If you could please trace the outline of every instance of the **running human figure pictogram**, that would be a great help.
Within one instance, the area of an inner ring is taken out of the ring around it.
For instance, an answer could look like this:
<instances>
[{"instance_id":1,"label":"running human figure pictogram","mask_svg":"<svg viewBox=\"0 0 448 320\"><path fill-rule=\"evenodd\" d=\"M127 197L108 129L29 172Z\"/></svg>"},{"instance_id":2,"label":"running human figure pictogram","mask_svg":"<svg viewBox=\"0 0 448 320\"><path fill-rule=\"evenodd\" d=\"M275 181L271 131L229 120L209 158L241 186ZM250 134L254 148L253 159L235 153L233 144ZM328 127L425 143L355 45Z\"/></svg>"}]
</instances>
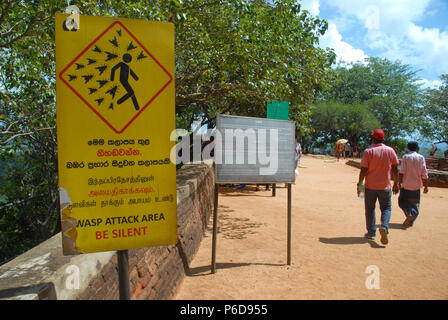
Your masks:
<instances>
[{"instance_id":1,"label":"running human figure pictogram","mask_svg":"<svg viewBox=\"0 0 448 320\"><path fill-rule=\"evenodd\" d=\"M120 62L113 67L111 71L111 76L110 80L114 82L114 77L116 69L120 68L120 75L119 80L122 86L123 86L127 93L116 102L119 104L121 104L128 99L131 98L133 102L135 109L139 111L139 106L133 90L129 83L129 74L134 78L134 80L138 81L138 77L128 65L132 61L132 57L129 53L125 53L122 58L124 62Z\"/></svg>"}]
</instances>

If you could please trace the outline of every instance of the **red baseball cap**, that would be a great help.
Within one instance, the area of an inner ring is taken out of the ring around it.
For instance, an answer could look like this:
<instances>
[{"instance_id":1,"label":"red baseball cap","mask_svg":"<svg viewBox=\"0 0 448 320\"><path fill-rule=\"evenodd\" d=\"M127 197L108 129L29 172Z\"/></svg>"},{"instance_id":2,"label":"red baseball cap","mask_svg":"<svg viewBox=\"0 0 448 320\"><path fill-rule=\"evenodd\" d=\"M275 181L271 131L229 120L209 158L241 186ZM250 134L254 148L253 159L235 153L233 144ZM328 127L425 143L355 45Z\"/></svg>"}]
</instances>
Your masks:
<instances>
[{"instance_id":1,"label":"red baseball cap","mask_svg":"<svg viewBox=\"0 0 448 320\"><path fill-rule=\"evenodd\" d=\"M380 141L384 140L385 136L384 132L382 131L384 130L378 129L376 130L372 133L372 137L377 140L381 140Z\"/></svg>"}]
</instances>

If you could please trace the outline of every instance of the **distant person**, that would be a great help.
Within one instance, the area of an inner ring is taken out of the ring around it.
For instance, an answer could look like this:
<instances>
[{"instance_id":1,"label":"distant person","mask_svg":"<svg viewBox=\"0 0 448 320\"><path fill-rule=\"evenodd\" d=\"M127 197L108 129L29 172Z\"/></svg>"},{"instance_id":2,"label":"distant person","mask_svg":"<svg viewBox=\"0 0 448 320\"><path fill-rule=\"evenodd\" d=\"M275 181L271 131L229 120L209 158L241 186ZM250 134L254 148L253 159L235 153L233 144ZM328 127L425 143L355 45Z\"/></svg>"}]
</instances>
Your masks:
<instances>
[{"instance_id":1,"label":"distant person","mask_svg":"<svg viewBox=\"0 0 448 320\"><path fill-rule=\"evenodd\" d=\"M358 147L359 146L355 145L352 147L353 156L354 158L358 158L359 154Z\"/></svg>"},{"instance_id":2,"label":"distant person","mask_svg":"<svg viewBox=\"0 0 448 320\"><path fill-rule=\"evenodd\" d=\"M383 144L385 135L382 129L377 129L372 134L372 145L364 151L360 166L361 166L358 183L358 187L362 184L365 177L365 196L364 201L367 233L365 234L365 238L373 240L376 235L376 223L375 210L376 200L378 199L380 205L381 215L381 226L379 230L381 237L381 244L388 244L388 235L389 223L391 215L391 199L392 191L398 194L398 171L397 167L399 163L398 157L392 148ZM391 172L395 182L391 192L391 185L390 187ZM359 188L357 188L359 196Z\"/></svg>"},{"instance_id":3,"label":"distant person","mask_svg":"<svg viewBox=\"0 0 448 320\"><path fill-rule=\"evenodd\" d=\"M348 142L344 144L343 148L344 152L343 150L344 154L344 159L348 157L349 157L351 149L350 143Z\"/></svg>"},{"instance_id":4,"label":"distant person","mask_svg":"<svg viewBox=\"0 0 448 320\"><path fill-rule=\"evenodd\" d=\"M412 226L419 214L420 198L420 190L424 185L424 193L428 193L428 173L424 156L423 156L418 153L419 147L417 142L412 141L408 143L407 147L409 152L402 157L401 168L399 174L398 185L400 189L400 194L398 200L399 207L402 209L406 217L406 219L403 224L406 228Z\"/></svg>"},{"instance_id":5,"label":"distant person","mask_svg":"<svg viewBox=\"0 0 448 320\"><path fill-rule=\"evenodd\" d=\"M336 144L336 148L335 150L336 156L339 162L339 160L340 156L341 158L343 148L342 144Z\"/></svg>"},{"instance_id":6,"label":"distant person","mask_svg":"<svg viewBox=\"0 0 448 320\"><path fill-rule=\"evenodd\" d=\"M437 148L436 146L433 142L432 147L432 148L430 152L430 157L433 158L435 157L435 152L436 154Z\"/></svg>"},{"instance_id":7,"label":"distant person","mask_svg":"<svg viewBox=\"0 0 448 320\"><path fill-rule=\"evenodd\" d=\"M296 136L295 141L295 174L298 175L298 170L301 157L302 153L302 147Z\"/></svg>"}]
</instances>

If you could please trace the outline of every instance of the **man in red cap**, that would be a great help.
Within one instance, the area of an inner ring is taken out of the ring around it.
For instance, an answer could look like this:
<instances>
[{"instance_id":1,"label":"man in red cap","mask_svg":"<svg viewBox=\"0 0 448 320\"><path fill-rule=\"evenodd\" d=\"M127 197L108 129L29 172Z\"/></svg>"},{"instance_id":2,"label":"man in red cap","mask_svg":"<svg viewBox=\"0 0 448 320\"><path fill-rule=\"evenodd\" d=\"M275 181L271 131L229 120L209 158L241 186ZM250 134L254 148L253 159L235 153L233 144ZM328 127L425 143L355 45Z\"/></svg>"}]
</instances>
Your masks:
<instances>
[{"instance_id":1,"label":"man in red cap","mask_svg":"<svg viewBox=\"0 0 448 320\"><path fill-rule=\"evenodd\" d=\"M385 136L383 130L377 129L372 134L373 144L365 150L361 162L361 167L358 184L358 195L359 193L359 188L365 177L365 196L364 200L365 206L366 225L367 231L365 237L373 240L376 235L376 223L375 210L376 200L378 199L380 205L381 215L381 226L379 230L381 237L381 244L388 244L388 230L391 213L391 199L392 191L394 194L398 193L398 171L397 166L399 163L397 156L393 149L383 143ZM390 183L391 177L392 172L394 183L392 190Z\"/></svg>"}]
</instances>

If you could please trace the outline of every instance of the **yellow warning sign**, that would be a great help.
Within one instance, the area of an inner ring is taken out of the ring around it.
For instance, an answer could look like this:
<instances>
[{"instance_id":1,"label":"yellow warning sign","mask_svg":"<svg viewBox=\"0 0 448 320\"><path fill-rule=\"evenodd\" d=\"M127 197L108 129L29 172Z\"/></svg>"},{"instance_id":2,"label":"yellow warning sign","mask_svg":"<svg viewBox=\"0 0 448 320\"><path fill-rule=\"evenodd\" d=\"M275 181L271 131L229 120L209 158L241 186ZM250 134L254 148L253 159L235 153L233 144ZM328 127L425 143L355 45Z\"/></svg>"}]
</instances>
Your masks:
<instances>
[{"instance_id":1,"label":"yellow warning sign","mask_svg":"<svg viewBox=\"0 0 448 320\"><path fill-rule=\"evenodd\" d=\"M174 142L170 141L170 134L175 129L174 108L174 29L172 24L166 23L116 18L79 16L75 28L67 29L67 14L56 14L57 121L59 176L62 232L64 254L130 249L149 246L175 244L177 238L176 168L169 158Z\"/></svg>"},{"instance_id":2,"label":"yellow warning sign","mask_svg":"<svg viewBox=\"0 0 448 320\"><path fill-rule=\"evenodd\" d=\"M79 53L60 73L61 80L94 112L117 133L123 132L139 114L143 112L151 103L172 81L172 76L166 69L151 53L126 27L121 21L115 21L102 32Z\"/></svg>"}]
</instances>

